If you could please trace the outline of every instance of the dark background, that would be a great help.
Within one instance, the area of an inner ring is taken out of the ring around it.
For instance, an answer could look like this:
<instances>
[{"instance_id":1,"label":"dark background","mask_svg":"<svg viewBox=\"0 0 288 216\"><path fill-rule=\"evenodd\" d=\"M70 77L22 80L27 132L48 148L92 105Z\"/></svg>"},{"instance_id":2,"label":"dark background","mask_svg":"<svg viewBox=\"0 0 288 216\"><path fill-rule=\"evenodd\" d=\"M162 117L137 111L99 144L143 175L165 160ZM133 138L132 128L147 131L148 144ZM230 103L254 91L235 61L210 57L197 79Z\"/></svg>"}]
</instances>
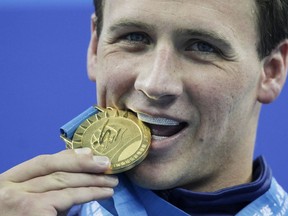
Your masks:
<instances>
[{"instance_id":1,"label":"dark background","mask_svg":"<svg viewBox=\"0 0 288 216\"><path fill-rule=\"evenodd\" d=\"M24 161L40 154L50 154L64 149L64 144L59 137L59 127L90 106L96 103L95 96L95 85L88 80L86 73L86 52L90 35L90 16L93 11L92 0L0 0L0 143L1 147L0 154L0 173ZM263 154L272 168L274 175L283 187L288 191L288 136L287 129L288 117L287 113L288 91L288 83L279 98L272 104L263 106L257 140L255 156Z\"/></svg>"}]
</instances>

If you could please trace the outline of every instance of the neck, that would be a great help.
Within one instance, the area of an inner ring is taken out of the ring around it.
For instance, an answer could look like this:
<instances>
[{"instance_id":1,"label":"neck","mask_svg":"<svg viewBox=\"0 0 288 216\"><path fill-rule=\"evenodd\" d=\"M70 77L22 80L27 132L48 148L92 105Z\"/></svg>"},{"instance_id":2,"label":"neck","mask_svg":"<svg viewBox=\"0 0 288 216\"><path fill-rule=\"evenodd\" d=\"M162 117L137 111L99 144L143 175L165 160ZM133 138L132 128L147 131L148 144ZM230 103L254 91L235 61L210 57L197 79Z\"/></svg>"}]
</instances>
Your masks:
<instances>
[{"instance_id":1,"label":"neck","mask_svg":"<svg viewBox=\"0 0 288 216\"><path fill-rule=\"evenodd\" d=\"M225 188L229 188L235 186L248 183L252 181L253 167L253 152L249 157L246 151L245 156L233 157L229 158L226 162L220 165L218 170L208 176L203 177L200 179L189 184L182 186L182 188L195 192L213 192L218 191Z\"/></svg>"}]
</instances>

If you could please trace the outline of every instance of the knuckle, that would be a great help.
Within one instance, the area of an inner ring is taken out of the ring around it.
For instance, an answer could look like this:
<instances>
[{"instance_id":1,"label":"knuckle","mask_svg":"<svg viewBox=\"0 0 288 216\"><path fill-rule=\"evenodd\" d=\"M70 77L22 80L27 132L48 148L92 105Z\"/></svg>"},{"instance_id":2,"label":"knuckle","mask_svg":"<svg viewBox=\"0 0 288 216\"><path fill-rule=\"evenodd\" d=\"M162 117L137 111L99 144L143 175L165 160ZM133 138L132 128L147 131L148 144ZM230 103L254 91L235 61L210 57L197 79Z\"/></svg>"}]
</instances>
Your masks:
<instances>
[{"instance_id":1,"label":"knuckle","mask_svg":"<svg viewBox=\"0 0 288 216\"><path fill-rule=\"evenodd\" d=\"M4 204L4 203L8 206L13 206L16 201L17 203L17 198L19 197L18 194L19 192L13 188L5 184L6 185L1 185L0 192L0 203Z\"/></svg>"},{"instance_id":2,"label":"knuckle","mask_svg":"<svg viewBox=\"0 0 288 216\"><path fill-rule=\"evenodd\" d=\"M40 155L36 157L34 163L41 167L41 169L45 175L51 173L53 173L57 171L62 169L61 166L64 166L60 163L56 163L58 162L58 158L54 155L44 154L46 155Z\"/></svg>"},{"instance_id":3,"label":"knuckle","mask_svg":"<svg viewBox=\"0 0 288 216\"><path fill-rule=\"evenodd\" d=\"M52 158L51 157L53 156L49 155L38 155L40 156L36 156L34 159L36 160L34 162L41 165L44 169L46 168L50 168Z\"/></svg>"},{"instance_id":4,"label":"knuckle","mask_svg":"<svg viewBox=\"0 0 288 216\"><path fill-rule=\"evenodd\" d=\"M53 179L57 185L60 185L61 187L65 187L67 186L69 182L69 178L66 173L62 172L56 172L52 174L51 174Z\"/></svg>"}]
</instances>

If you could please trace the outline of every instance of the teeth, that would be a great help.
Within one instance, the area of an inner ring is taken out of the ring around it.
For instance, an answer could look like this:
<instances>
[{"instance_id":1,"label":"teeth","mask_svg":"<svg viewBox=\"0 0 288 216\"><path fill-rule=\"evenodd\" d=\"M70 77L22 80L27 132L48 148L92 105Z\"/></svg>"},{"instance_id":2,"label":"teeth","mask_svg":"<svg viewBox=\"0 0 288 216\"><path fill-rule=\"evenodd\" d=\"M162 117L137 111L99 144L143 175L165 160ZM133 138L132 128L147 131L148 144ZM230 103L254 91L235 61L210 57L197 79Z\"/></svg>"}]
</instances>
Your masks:
<instances>
[{"instance_id":1,"label":"teeth","mask_svg":"<svg viewBox=\"0 0 288 216\"><path fill-rule=\"evenodd\" d=\"M169 126L175 126L180 124L180 123L171 119L169 119L157 117L156 118L148 115L146 115L142 113L137 113L137 117L142 121L150 124L160 125Z\"/></svg>"},{"instance_id":2,"label":"teeth","mask_svg":"<svg viewBox=\"0 0 288 216\"><path fill-rule=\"evenodd\" d=\"M167 138L166 136L162 136L152 135L152 139L155 140L159 141Z\"/></svg>"}]
</instances>

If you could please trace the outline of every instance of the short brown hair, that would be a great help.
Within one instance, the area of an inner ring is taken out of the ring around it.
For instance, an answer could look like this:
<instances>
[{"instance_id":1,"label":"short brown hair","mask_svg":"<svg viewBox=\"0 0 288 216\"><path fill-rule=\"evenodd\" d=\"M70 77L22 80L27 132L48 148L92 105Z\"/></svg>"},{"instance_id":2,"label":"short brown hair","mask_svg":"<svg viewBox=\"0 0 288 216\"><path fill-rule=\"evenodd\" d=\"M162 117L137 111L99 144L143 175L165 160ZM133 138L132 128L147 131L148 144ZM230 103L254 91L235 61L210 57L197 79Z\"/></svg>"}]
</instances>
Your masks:
<instances>
[{"instance_id":1,"label":"short brown hair","mask_svg":"<svg viewBox=\"0 0 288 216\"><path fill-rule=\"evenodd\" d=\"M288 37L288 0L255 0L256 5L257 9L256 11L257 17L257 21L256 19L258 30L259 36L259 40L257 43L257 49L259 58L261 59L269 55L274 48L281 42ZM97 33L99 37L103 26L103 16L104 0L94 0L95 11L98 17L97 21Z\"/></svg>"},{"instance_id":2,"label":"short brown hair","mask_svg":"<svg viewBox=\"0 0 288 216\"><path fill-rule=\"evenodd\" d=\"M99 37L102 30L103 24L103 15L104 1L100 0L92 0L94 1L94 5L95 11L97 18L96 23L97 29L97 33L98 37Z\"/></svg>"}]
</instances>

